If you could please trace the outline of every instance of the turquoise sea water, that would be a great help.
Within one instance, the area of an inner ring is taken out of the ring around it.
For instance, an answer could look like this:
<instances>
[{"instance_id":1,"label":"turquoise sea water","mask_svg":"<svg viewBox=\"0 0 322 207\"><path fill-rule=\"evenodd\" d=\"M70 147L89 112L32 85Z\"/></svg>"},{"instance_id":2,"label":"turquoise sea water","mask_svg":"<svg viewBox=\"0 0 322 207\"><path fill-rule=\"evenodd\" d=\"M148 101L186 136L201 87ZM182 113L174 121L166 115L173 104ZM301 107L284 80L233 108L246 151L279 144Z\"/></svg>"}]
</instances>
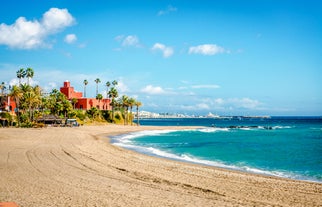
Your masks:
<instances>
[{"instance_id":1,"label":"turquoise sea water","mask_svg":"<svg viewBox=\"0 0 322 207\"><path fill-rule=\"evenodd\" d=\"M232 119L157 119L140 120L142 125L195 126L200 126L200 129L175 131L145 131L113 137L111 142L117 145L143 153L179 160L243 171L289 178L322 182L322 117L273 117L269 119L253 119L236 117Z\"/></svg>"}]
</instances>

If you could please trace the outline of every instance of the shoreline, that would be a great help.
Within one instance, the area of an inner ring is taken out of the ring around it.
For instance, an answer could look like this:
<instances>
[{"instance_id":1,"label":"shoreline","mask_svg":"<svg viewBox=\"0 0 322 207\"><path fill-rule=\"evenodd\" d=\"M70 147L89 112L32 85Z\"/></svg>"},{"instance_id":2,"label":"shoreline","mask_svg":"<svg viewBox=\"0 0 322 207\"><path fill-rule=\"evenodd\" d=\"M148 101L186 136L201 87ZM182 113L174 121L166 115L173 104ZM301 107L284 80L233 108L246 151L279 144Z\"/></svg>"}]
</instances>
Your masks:
<instances>
[{"instance_id":1,"label":"shoreline","mask_svg":"<svg viewBox=\"0 0 322 207\"><path fill-rule=\"evenodd\" d=\"M0 129L0 202L15 202L20 206L95 206L226 206L271 206L275 205L286 206L322 206L322 183L317 183L248 173L191 163L150 156L113 145L108 137L137 131L167 129L185 129L193 127L169 127L104 125L106 126L85 126L77 128L16 129L18 128Z\"/></svg>"},{"instance_id":2,"label":"shoreline","mask_svg":"<svg viewBox=\"0 0 322 207\"><path fill-rule=\"evenodd\" d=\"M135 145L121 146L123 145L122 141L120 146L117 142L112 142L113 137L120 137L129 135L135 133L140 133L141 129L140 131L124 133L111 135L107 135L108 140L109 138L109 143L118 147L135 152L141 154L154 157L168 160L181 162L190 164L194 164L202 166L218 168L223 170L227 170L235 172L239 172L254 175L279 178L284 179L300 181L306 182L310 182L322 184L322 180L316 180L310 177L306 179L300 177L302 175L293 175L296 176L300 176L297 178L285 175L279 175L272 172L256 168L252 168L248 170L241 167L236 166L232 165L228 165L221 163L216 163L210 160L204 160L194 159L193 157L189 160L179 157L173 157L178 155L172 154L167 155L169 156L161 155L157 154L153 152L145 152L136 148L139 147ZM205 127L199 126L190 126L184 127L183 125L183 129L176 129L173 131L179 131L193 129L200 129ZM154 131L153 128L152 130L141 130L143 131ZM160 130L170 131L166 129L162 129ZM278 172L279 173L285 173L283 172ZM169 155L174 155L170 157ZM244 167L251 168L246 166Z\"/></svg>"}]
</instances>

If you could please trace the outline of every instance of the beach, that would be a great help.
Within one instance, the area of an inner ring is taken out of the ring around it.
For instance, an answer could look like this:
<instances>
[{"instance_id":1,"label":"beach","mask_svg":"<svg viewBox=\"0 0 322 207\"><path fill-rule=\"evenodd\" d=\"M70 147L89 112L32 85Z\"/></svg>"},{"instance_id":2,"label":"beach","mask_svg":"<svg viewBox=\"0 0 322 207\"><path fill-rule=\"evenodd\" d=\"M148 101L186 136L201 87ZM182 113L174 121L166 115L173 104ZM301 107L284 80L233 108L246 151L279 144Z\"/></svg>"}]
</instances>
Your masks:
<instances>
[{"instance_id":1,"label":"beach","mask_svg":"<svg viewBox=\"0 0 322 207\"><path fill-rule=\"evenodd\" d=\"M85 126L73 128L67 128L51 127L40 129L0 128L0 202L14 202L21 206L322 206L322 184L318 183L265 176L182 162L149 156L121 148L109 143L108 136L143 130L185 129L190 127L123 126L117 125L105 125L101 126Z\"/></svg>"}]
</instances>

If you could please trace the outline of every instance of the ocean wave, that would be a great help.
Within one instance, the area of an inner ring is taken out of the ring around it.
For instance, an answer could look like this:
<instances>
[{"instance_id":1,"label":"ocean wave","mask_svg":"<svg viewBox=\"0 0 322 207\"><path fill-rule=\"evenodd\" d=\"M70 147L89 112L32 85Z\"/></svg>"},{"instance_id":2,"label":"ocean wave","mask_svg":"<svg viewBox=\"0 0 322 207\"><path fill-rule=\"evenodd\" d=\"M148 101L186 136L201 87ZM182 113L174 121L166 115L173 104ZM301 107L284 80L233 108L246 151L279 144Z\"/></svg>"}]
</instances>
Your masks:
<instances>
[{"instance_id":1,"label":"ocean wave","mask_svg":"<svg viewBox=\"0 0 322 207\"><path fill-rule=\"evenodd\" d=\"M232 125L234 126L220 127L207 127L199 129L197 130L200 132L208 133L217 132L226 132L232 130L242 130L246 131L255 130L274 130L283 129L287 129L294 128L291 126L244 126Z\"/></svg>"},{"instance_id":2,"label":"ocean wave","mask_svg":"<svg viewBox=\"0 0 322 207\"><path fill-rule=\"evenodd\" d=\"M229 131L229 128L224 128L210 127L205 127L207 128L202 128L197 131L201 132L208 133L222 131Z\"/></svg>"},{"instance_id":3,"label":"ocean wave","mask_svg":"<svg viewBox=\"0 0 322 207\"><path fill-rule=\"evenodd\" d=\"M154 136L174 132L179 130L144 130L146 131L142 131L125 134L112 137L111 136L112 142L123 143L130 143L131 141L131 139L133 139L146 136Z\"/></svg>"},{"instance_id":4,"label":"ocean wave","mask_svg":"<svg viewBox=\"0 0 322 207\"><path fill-rule=\"evenodd\" d=\"M289 129L294 127L291 126L274 126L271 128L276 129Z\"/></svg>"},{"instance_id":5,"label":"ocean wave","mask_svg":"<svg viewBox=\"0 0 322 207\"><path fill-rule=\"evenodd\" d=\"M132 150L137 151L137 152L150 155L175 160L199 164L216 167L227 169L264 175L271 176L300 180L304 180L309 181L322 183L322 180L320 179L309 176L299 174L287 171L277 170L271 170L261 169L254 167L248 166L247 163L242 163L244 162L233 164L229 164L219 161L208 160L196 157L187 153L181 154L176 154L166 151L162 150L152 147L146 147L134 145L123 143L113 143L115 145Z\"/></svg>"}]
</instances>

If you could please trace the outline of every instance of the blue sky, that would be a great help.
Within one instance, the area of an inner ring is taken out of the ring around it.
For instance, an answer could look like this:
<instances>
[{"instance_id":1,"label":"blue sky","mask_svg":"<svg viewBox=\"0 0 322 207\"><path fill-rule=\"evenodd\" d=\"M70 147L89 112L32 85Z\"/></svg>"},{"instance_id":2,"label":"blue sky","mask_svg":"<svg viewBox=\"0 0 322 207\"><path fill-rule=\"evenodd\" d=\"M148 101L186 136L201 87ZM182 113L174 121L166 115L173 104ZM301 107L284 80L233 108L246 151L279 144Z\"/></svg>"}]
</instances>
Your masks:
<instances>
[{"instance_id":1,"label":"blue sky","mask_svg":"<svg viewBox=\"0 0 322 207\"><path fill-rule=\"evenodd\" d=\"M137 1L41 0L2 0L0 10L0 80L12 85L17 83L16 72L21 67L31 67L36 71L32 84L39 84L44 90L49 91L53 88L58 88L68 79L77 91L83 91L83 80L88 79L87 96L95 96L95 79L100 78L102 82L99 86L99 91L105 95L105 81L117 80L119 84L118 88L120 93L135 97L143 103L142 110L157 112L168 112L205 115L210 112L221 115L322 115L322 3L314 0L282 1L278 0L212 1L165 1Z\"/></svg>"}]
</instances>

